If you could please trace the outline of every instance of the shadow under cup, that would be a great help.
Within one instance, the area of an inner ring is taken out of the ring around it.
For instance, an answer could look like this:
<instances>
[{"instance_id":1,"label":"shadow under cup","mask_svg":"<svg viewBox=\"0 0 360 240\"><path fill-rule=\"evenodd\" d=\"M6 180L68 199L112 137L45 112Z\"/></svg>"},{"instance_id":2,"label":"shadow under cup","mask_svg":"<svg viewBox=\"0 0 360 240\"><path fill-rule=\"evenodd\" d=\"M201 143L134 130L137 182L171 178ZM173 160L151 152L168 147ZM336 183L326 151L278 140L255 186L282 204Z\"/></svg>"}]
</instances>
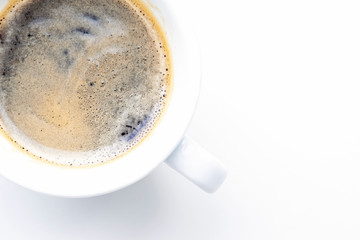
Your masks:
<instances>
[{"instance_id":1,"label":"shadow under cup","mask_svg":"<svg viewBox=\"0 0 360 240\"><path fill-rule=\"evenodd\" d=\"M173 75L173 87L170 99L165 110L156 126L144 140L130 152L114 161L110 161L105 164L84 168L59 167L30 157L21 151L3 136L0 136L0 151L2 155L0 162L0 174L18 184L38 192L65 197L85 197L105 194L125 187L143 178L168 157L182 139L195 109L200 85L200 60L198 46L191 28L191 22L186 16L180 17L181 13L171 1L159 0L142 1L152 12L160 24L166 35L172 57Z\"/></svg>"}]
</instances>

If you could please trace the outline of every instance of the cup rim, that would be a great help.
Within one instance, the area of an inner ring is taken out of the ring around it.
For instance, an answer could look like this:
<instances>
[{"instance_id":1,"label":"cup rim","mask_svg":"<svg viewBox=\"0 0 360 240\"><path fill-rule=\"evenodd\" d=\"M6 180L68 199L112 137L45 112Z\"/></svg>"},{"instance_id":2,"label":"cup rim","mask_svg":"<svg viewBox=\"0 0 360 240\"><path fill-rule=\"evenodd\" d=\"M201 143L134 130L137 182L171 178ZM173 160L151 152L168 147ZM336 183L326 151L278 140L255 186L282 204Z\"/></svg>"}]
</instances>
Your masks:
<instances>
[{"instance_id":1,"label":"cup rim","mask_svg":"<svg viewBox=\"0 0 360 240\"><path fill-rule=\"evenodd\" d=\"M153 12L166 32L173 57L173 92L167 108L160 121L151 132L149 136L134 149L124 156L99 166L80 168L59 167L33 159L16 148L3 136L0 137L0 152L4 153L0 161L0 174L13 182L34 191L51 195L65 197L88 197L102 195L127 187L145 177L170 155L180 142L193 116L196 107L200 89L201 74L199 46L193 33L191 21L177 9L167 1L161 0L142 0Z\"/></svg>"}]
</instances>

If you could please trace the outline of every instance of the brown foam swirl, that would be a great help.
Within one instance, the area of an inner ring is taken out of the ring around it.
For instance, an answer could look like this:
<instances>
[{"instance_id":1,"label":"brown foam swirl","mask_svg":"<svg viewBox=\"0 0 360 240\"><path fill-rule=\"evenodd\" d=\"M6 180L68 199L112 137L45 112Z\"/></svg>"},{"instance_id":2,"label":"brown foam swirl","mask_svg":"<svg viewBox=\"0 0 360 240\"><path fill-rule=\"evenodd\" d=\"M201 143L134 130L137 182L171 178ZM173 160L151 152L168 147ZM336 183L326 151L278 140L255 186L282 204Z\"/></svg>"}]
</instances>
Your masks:
<instances>
[{"instance_id":1,"label":"brown foam swirl","mask_svg":"<svg viewBox=\"0 0 360 240\"><path fill-rule=\"evenodd\" d=\"M0 88L1 119L3 126L11 137L31 152L56 163L72 165L91 165L111 159L129 150L135 145L151 130L163 107L169 82L168 70L170 66L170 62L164 37L154 26L154 19L144 14L141 8L137 8L125 1L119 1L51 0L18 1L12 10L5 13L6 19L1 21L0 30Z\"/></svg>"}]
</instances>

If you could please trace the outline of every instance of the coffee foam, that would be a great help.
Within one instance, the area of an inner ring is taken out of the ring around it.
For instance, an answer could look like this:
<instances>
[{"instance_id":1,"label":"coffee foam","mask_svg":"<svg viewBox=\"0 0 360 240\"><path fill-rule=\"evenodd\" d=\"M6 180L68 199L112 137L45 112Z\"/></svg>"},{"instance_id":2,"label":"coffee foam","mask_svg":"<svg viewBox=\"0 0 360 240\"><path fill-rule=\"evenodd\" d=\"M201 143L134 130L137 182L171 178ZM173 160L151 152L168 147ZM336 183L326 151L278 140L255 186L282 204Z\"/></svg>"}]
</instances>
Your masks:
<instances>
[{"instance_id":1,"label":"coffee foam","mask_svg":"<svg viewBox=\"0 0 360 240\"><path fill-rule=\"evenodd\" d=\"M154 22L138 8L131 6L125 1L97 1L93 3L84 0L64 1L33 0L20 2L16 5L13 12L8 12L0 27L1 39L0 54L0 62L2 66L0 101L1 124L12 139L35 155L58 164L76 166L91 165L101 163L125 153L135 146L150 132L161 113L168 95L169 77L168 71L170 64L165 40L154 26Z\"/></svg>"}]
</instances>

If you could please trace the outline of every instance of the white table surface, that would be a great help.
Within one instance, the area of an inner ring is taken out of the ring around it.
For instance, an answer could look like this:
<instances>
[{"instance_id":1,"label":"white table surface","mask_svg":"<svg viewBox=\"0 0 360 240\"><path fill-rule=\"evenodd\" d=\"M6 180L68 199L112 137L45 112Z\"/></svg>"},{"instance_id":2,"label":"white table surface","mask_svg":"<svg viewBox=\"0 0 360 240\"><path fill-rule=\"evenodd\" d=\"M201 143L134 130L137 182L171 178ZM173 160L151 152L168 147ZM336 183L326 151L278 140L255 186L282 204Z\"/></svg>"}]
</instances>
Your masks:
<instances>
[{"instance_id":1,"label":"white table surface","mask_svg":"<svg viewBox=\"0 0 360 240\"><path fill-rule=\"evenodd\" d=\"M25 239L126 239L183 240L202 239L206 240L275 239L360 239L360 46L360 7L356 1L338 0L330 1L310 0L296 1L274 0L230 1L183 0L182 5L184 10L196 13L194 20L203 53L203 84L197 112L188 134L219 158L229 168L229 176L219 191L212 195L206 194L163 164L142 181L123 190L104 196L87 199L63 199L35 193L18 186L0 177L0 240Z\"/></svg>"}]
</instances>

